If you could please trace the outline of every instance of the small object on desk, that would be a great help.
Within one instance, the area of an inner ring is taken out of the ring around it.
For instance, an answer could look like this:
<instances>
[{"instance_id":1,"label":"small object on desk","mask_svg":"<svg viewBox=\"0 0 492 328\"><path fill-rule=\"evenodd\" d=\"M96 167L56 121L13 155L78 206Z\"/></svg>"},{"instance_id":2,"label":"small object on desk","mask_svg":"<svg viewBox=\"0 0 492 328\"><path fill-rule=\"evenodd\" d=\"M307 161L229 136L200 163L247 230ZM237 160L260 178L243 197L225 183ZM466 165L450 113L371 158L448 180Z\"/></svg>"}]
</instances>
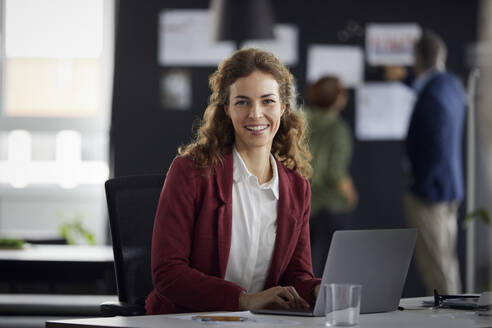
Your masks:
<instances>
[{"instance_id":1,"label":"small object on desk","mask_svg":"<svg viewBox=\"0 0 492 328\"><path fill-rule=\"evenodd\" d=\"M26 247L26 243L25 241L21 239L11 238L0 238L0 249L22 249L25 245Z\"/></svg>"},{"instance_id":2,"label":"small object on desk","mask_svg":"<svg viewBox=\"0 0 492 328\"><path fill-rule=\"evenodd\" d=\"M217 321L217 322L221 321L232 322L239 322L246 321L249 319L245 317L235 316L223 316L203 315L192 316L193 321L194 320L198 320L206 322Z\"/></svg>"},{"instance_id":3,"label":"small object on desk","mask_svg":"<svg viewBox=\"0 0 492 328\"><path fill-rule=\"evenodd\" d=\"M325 291L325 326L355 326L359 324L361 296L362 285L352 284L336 284L333 283L324 285Z\"/></svg>"},{"instance_id":4,"label":"small object on desk","mask_svg":"<svg viewBox=\"0 0 492 328\"><path fill-rule=\"evenodd\" d=\"M485 316L492 316L492 292L488 291L489 292L483 292L480 296L477 306L476 310L478 315Z\"/></svg>"},{"instance_id":5,"label":"small object on desk","mask_svg":"<svg viewBox=\"0 0 492 328\"><path fill-rule=\"evenodd\" d=\"M423 301L424 306L435 308L449 308L469 310L476 310L480 294L467 294L445 295L440 295L436 289L434 289L434 301Z\"/></svg>"}]
</instances>

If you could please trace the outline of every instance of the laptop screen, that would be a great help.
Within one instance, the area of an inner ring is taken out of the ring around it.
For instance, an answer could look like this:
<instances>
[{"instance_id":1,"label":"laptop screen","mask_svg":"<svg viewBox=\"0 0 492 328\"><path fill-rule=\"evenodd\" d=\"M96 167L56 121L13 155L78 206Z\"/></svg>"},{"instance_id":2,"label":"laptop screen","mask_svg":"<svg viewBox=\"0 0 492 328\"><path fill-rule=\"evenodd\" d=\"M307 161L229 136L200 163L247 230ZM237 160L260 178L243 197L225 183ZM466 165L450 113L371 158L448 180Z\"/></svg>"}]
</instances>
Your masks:
<instances>
[{"instance_id":1,"label":"laptop screen","mask_svg":"<svg viewBox=\"0 0 492 328\"><path fill-rule=\"evenodd\" d=\"M385 230L356 230L336 231L333 236L325 266L321 285L332 283L362 284L361 313L369 313L393 311L397 309L404 285L411 260L417 236L417 229L387 229ZM315 316L324 315L325 303L324 289L321 287L314 311Z\"/></svg>"}]
</instances>

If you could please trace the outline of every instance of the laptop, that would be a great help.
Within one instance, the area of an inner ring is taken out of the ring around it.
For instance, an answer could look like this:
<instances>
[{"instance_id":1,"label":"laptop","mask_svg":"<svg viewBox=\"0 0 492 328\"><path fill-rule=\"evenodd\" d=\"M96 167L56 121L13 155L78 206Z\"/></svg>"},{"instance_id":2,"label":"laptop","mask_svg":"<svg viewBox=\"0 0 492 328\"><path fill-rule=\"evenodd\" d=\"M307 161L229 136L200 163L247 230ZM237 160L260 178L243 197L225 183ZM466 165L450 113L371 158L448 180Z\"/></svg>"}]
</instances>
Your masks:
<instances>
[{"instance_id":1,"label":"laptop","mask_svg":"<svg viewBox=\"0 0 492 328\"><path fill-rule=\"evenodd\" d=\"M349 283L362 285L360 313L373 313L393 311L397 310L416 242L417 234L417 229L387 229L385 230L352 230L336 231L333 235L322 278L321 286L331 283ZM324 288L320 288L314 308L302 310L264 309L251 310L251 312L259 314L272 314L310 316L325 316L325 293Z\"/></svg>"}]
</instances>

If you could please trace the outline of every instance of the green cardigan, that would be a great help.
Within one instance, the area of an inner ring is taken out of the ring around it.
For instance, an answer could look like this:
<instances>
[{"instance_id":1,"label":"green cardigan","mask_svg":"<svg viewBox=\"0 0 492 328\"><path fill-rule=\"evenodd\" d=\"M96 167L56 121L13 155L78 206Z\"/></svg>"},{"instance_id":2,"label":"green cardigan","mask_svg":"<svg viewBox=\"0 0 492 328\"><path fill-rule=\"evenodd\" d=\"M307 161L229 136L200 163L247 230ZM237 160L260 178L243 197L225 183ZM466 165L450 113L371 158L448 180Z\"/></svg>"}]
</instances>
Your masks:
<instances>
[{"instance_id":1,"label":"green cardigan","mask_svg":"<svg viewBox=\"0 0 492 328\"><path fill-rule=\"evenodd\" d=\"M323 209L333 213L342 213L350 211L351 208L346 198L337 191L336 186L341 179L350 176L348 171L352 155L353 147L353 142L351 130L347 123L340 118L338 113L319 109L312 109L306 108L306 114L311 132L309 142L310 150L313 158L311 163L313 167L313 175L311 179L311 188L312 192L311 201L311 217L315 216Z\"/></svg>"}]
</instances>

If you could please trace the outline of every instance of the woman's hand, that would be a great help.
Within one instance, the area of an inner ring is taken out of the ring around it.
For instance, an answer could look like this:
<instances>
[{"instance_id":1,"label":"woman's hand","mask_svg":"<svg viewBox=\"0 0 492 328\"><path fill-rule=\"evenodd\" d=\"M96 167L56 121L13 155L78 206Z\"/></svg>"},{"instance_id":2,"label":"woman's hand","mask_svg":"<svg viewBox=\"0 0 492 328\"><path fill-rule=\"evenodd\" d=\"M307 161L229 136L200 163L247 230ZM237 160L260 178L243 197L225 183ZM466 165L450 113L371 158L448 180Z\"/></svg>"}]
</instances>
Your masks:
<instances>
[{"instance_id":1,"label":"woman's hand","mask_svg":"<svg viewBox=\"0 0 492 328\"><path fill-rule=\"evenodd\" d=\"M266 308L295 309L309 308L309 304L302 298L298 294L294 287L290 286L283 287L281 286L277 286L257 293L242 293L239 298L239 307L243 310Z\"/></svg>"},{"instance_id":2,"label":"woman's hand","mask_svg":"<svg viewBox=\"0 0 492 328\"><path fill-rule=\"evenodd\" d=\"M358 198L357 192L350 177L345 177L339 181L336 187L339 192L345 197L350 207L354 209L357 204L358 200Z\"/></svg>"},{"instance_id":3,"label":"woman's hand","mask_svg":"<svg viewBox=\"0 0 492 328\"><path fill-rule=\"evenodd\" d=\"M319 293L320 285L321 284L317 284L314 288L314 292L313 290L314 295L314 299L317 299Z\"/></svg>"}]
</instances>

